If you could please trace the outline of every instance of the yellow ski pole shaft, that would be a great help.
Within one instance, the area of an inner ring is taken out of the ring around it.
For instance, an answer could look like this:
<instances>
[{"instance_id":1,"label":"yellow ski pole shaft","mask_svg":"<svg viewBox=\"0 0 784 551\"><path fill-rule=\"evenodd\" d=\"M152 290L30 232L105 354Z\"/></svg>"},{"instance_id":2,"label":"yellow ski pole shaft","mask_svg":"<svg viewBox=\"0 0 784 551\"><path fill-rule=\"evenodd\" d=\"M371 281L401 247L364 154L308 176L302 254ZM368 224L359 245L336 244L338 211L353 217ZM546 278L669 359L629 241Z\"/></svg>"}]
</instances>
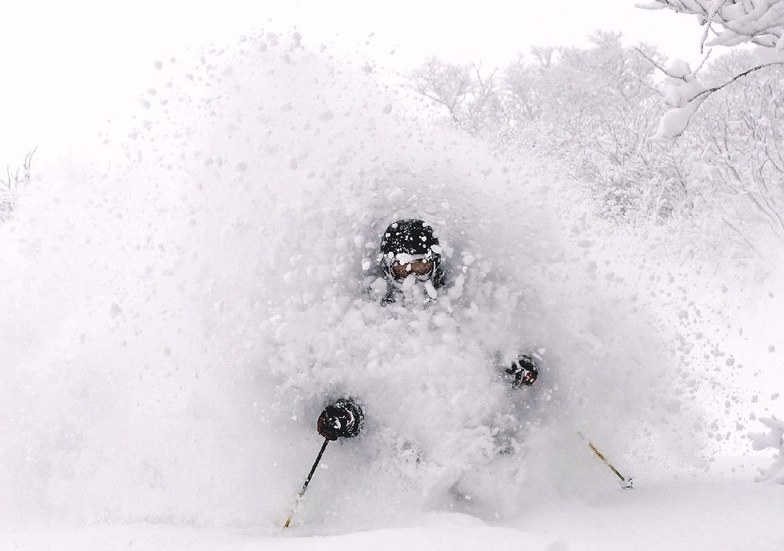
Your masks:
<instances>
[{"instance_id":1,"label":"yellow ski pole shaft","mask_svg":"<svg viewBox=\"0 0 784 551\"><path fill-rule=\"evenodd\" d=\"M323 443L315 461L305 481L301 490L298 495L294 505L291 510L287 518L283 527L288 528L293 518L313 476L318 465L330 440L325 438L324 443Z\"/></svg>"},{"instance_id":2,"label":"yellow ski pole shaft","mask_svg":"<svg viewBox=\"0 0 784 551\"><path fill-rule=\"evenodd\" d=\"M605 457L591 441L587 440L581 432L577 432L578 436L583 440L594 453L620 480L620 484L623 489L629 489L633 488L633 481L631 477L626 477L620 473L618 469Z\"/></svg>"}]
</instances>

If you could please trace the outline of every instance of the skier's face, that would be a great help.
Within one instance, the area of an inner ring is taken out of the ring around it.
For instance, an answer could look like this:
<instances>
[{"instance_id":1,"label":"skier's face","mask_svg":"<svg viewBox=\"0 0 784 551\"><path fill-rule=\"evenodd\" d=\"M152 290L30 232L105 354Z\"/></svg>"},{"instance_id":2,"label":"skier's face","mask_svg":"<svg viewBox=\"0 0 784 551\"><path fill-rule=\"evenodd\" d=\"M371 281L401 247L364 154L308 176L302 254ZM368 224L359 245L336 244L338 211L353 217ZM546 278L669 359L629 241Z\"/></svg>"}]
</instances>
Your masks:
<instances>
[{"instance_id":1,"label":"skier's face","mask_svg":"<svg viewBox=\"0 0 784 551\"><path fill-rule=\"evenodd\" d=\"M407 263L394 262L391 266L391 270L394 276L398 279L403 279L412 274L418 276L426 276L430 275L433 269L433 262L423 259L418 260L413 260Z\"/></svg>"}]
</instances>

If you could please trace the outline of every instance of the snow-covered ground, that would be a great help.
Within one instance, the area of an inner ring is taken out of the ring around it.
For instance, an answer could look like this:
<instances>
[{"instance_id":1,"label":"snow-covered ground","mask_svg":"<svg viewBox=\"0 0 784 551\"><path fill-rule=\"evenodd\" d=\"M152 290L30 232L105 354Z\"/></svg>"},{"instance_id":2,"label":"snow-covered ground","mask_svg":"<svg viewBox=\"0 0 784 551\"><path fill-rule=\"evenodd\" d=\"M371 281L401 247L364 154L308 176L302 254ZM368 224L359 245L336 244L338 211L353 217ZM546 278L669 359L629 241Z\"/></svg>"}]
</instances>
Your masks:
<instances>
[{"instance_id":1,"label":"snow-covered ground","mask_svg":"<svg viewBox=\"0 0 784 551\"><path fill-rule=\"evenodd\" d=\"M784 508L780 486L760 485L738 480L705 478L654 485L641 485L634 491L609 491L597 493L589 498L548 501L540 504L510 523L488 523L467 514L425 511L405 524L391 523L388 527L362 531L350 531L335 535L304 535L296 529L271 529L137 523L83 526L70 524L30 524L3 529L3 548L33 551L58 549L145 550L200 550L337 551L356 549L472 551L476 549L533 551L654 550L665 549L690 551L737 550L780 550L784 544L780 521Z\"/></svg>"},{"instance_id":2,"label":"snow-covered ground","mask_svg":"<svg viewBox=\"0 0 784 551\"><path fill-rule=\"evenodd\" d=\"M0 549L476 549L783 549L784 485L754 483L757 467L769 465L771 454L752 452L746 433L764 429L755 419L780 412L782 324L770 316L784 296L770 266L766 278L685 250L699 249L699 239L628 235L591 218L591 209L548 159L500 157L479 143L430 121L409 91L382 85L368 67L339 63L301 49L297 36L258 35L226 50L208 50L201 59L157 62L133 128L111 127L83 158L45 162L10 220L0 225L0 417L4 425L0 443ZM367 289L381 232L392 219L419 216L433 224L443 244L451 283L434 304L382 307ZM359 439L329 446L291 529L280 528L321 443L313 424L329 397L355 395L366 406L367 422ZM546 364L535 388L514 391L504 383L494 362L533 348L545 349ZM635 490L620 491L612 474L576 435L581 430L622 471L635 477Z\"/></svg>"}]
</instances>

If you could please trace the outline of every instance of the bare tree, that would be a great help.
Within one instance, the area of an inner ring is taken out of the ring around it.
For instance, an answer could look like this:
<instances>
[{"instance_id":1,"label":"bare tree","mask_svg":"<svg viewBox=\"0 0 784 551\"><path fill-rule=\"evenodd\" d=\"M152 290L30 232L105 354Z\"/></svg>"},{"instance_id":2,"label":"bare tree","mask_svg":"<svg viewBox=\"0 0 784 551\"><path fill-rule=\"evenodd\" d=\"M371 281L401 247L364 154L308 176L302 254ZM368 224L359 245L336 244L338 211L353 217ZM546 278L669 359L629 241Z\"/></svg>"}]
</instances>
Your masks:
<instances>
[{"instance_id":1,"label":"bare tree","mask_svg":"<svg viewBox=\"0 0 784 551\"><path fill-rule=\"evenodd\" d=\"M507 68L504 97L509 126L509 140L533 149L543 149L562 160L574 178L589 189L603 215L624 218L642 216L647 219L665 217L688 201L688 186L681 154L667 144L649 142L662 111L653 79L654 68L633 49L622 45L620 33L598 32L590 37L593 47L537 49L531 63L520 57ZM661 54L647 46L640 46L652 59L662 59Z\"/></svg>"},{"instance_id":2,"label":"bare tree","mask_svg":"<svg viewBox=\"0 0 784 551\"><path fill-rule=\"evenodd\" d=\"M467 102L474 85L472 81L470 66L457 65L444 62L436 57L430 57L424 65L414 71L412 77L416 89L419 93L446 108L453 121L460 123L463 104Z\"/></svg>"},{"instance_id":3,"label":"bare tree","mask_svg":"<svg viewBox=\"0 0 784 551\"><path fill-rule=\"evenodd\" d=\"M451 119L458 127L475 135L483 135L502 120L502 105L499 94L495 70L484 75L481 66L450 64L432 56L422 66L413 72L411 77L416 91L445 108Z\"/></svg>"},{"instance_id":4,"label":"bare tree","mask_svg":"<svg viewBox=\"0 0 784 551\"><path fill-rule=\"evenodd\" d=\"M30 183L32 159L36 149L26 153L23 165L12 172L9 166L6 169L6 178L0 177L0 222L9 219L15 208L17 203L19 191Z\"/></svg>"},{"instance_id":5,"label":"bare tree","mask_svg":"<svg viewBox=\"0 0 784 551\"><path fill-rule=\"evenodd\" d=\"M784 89L780 86L784 78L784 67L778 66L757 74L753 81L745 81L717 93L715 99L692 130L707 173L701 176L717 211L734 219L750 220L756 218L778 238L784 240L784 124ZM747 52L733 52L714 63L708 70L719 78L726 78L754 61L755 55Z\"/></svg>"},{"instance_id":6,"label":"bare tree","mask_svg":"<svg viewBox=\"0 0 784 551\"><path fill-rule=\"evenodd\" d=\"M593 198L598 214L628 224L684 224L700 228L723 228L714 234L717 241L733 240L739 257L764 251L770 233L784 240L784 106L784 67L772 66L747 73L749 67L765 65L764 48L752 53L731 51L696 69L710 82L735 82L733 86L713 86L714 100L703 105L689 132L677 140L651 140L665 110L655 77L658 66L664 71L665 57L654 48L642 44L633 49L622 44L619 33L595 33L592 47L535 49L530 57L520 56L504 69L485 78L475 67L444 67L438 60L430 60L419 75L419 91L431 98L458 127L492 142L495 147L535 153L559 160L572 179ZM691 70L675 63L666 69L688 87Z\"/></svg>"},{"instance_id":7,"label":"bare tree","mask_svg":"<svg viewBox=\"0 0 784 551\"><path fill-rule=\"evenodd\" d=\"M596 198L603 215L617 217L666 217L690 201L690 191L682 156L673 146L648 141L662 112L653 80L654 67L633 49L623 45L620 32L596 32L590 38L592 46L588 48L534 48L530 57L520 56L501 73L492 72L485 77L479 67L452 65L431 57L413 76L415 88L442 108L458 127L474 135L490 139L496 147L541 152L561 159L572 176ZM639 46L649 59L661 61L663 57L654 48Z\"/></svg>"}]
</instances>

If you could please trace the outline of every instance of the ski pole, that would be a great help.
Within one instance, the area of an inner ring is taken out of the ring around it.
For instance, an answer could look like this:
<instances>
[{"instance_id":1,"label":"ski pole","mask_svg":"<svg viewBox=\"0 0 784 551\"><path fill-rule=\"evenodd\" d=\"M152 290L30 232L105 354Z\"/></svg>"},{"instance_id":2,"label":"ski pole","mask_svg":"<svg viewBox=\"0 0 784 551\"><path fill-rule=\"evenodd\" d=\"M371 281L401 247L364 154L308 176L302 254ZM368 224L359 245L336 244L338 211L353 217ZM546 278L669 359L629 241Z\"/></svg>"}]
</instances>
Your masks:
<instances>
[{"instance_id":1,"label":"ski pole","mask_svg":"<svg viewBox=\"0 0 784 551\"><path fill-rule=\"evenodd\" d=\"M302 488L297 497L296 501L287 518L283 527L287 529L290 525L292 518L296 512L301 501L306 491L316 469L330 440L325 438L324 443L323 443L314 463L304 483Z\"/></svg>"},{"instance_id":2,"label":"ski pole","mask_svg":"<svg viewBox=\"0 0 784 551\"><path fill-rule=\"evenodd\" d=\"M633 482L632 478L623 476L613 464L609 462L606 458L591 441L587 440L581 432L577 432L578 436L582 439L600 460L607 465L610 470L620 479L620 487L624 489L633 489Z\"/></svg>"}]
</instances>

